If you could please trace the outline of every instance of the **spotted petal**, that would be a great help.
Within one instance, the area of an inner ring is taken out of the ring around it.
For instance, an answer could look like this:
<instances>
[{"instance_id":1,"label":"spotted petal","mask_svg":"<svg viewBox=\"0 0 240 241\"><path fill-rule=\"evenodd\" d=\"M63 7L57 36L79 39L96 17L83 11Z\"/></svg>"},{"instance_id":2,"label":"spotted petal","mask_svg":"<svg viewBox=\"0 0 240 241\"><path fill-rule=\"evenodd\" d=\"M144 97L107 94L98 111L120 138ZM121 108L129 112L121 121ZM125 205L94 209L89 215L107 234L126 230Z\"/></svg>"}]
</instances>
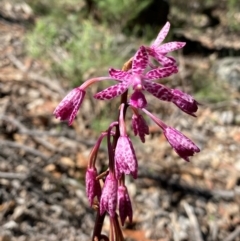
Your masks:
<instances>
[{"instance_id":1,"label":"spotted petal","mask_svg":"<svg viewBox=\"0 0 240 241\"><path fill-rule=\"evenodd\" d=\"M183 111L193 116L197 116L194 114L198 109L198 105L199 103L191 96L185 93L180 90L176 89L172 89L174 90L171 90L173 97L171 101Z\"/></svg>"},{"instance_id":2,"label":"spotted petal","mask_svg":"<svg viewBox=\"0 0 240 241\"><path fill-rule=\"evenodd\" d=\"M165 101L171 101L173 94L172 95L171 90L163 85L156 83L148 81L145 81L144 84L144 90L146 90L153 95L159 99Z\"/></svg>"},{"instance_id":3,"label":"spotted petal","mask_svg":"<svg viewBox=\"0 0 240 241\"><path fill-rule=\"evenodd\" d=\"M148 71L144 77L147 80L155 80L170 76L171 75L178 72L177 66L174 65L172 66L157 68L149 71L149 73Z\"/></svg>"},{"instance_id":4,"label":"spotted petal","mask_svg":"<svg viewBox=\"0 0 240 241\"><path fill-rule=\"evenodd\" d=\"M170 42L166 43L157 48L156 49L157 53L168 54L166 53L171 52L179 49L185 46L186 43L184 42Z\"/></svg>"},{"instance_id":5,"label":"spotted petal","mask_svg":"<svg viewBox=\"0 0 240 241\"><path fill-rule=\"evenodd\" d=\"M176 61L174 57L170 56L165 56L164 54L158 53L154 52L156 53L153 53L152 55L161 65L165 67L169 66L176 65Z\"/></svg>"},{"instance_id":6,"label":"spotted petal","mask_svg":"<svg viewBox=\"0 0 240 241\"><path fill-rule=\"evenodd\" d=\"M141 75L146 68L148 64L148 56L147 51L144 46L141 46L137 52L136 53L133 59L132 66L132 70L133 74Z\"/></svg>"},{"instance_id":7,"label":"spotted petal","mask_svg":"<svg viewBox=\"0 0 240 241\"><path fill-rule=\"evenodd\" d=\"M94 98L101 100L109 100L118 96L124 93L128 88L130 84L130 82L123 82L109 87L102 91L94 95Z\"/></svg>"},{"instance_id":8,"label":"spotted petal","mask_svg":"<svg viewBox=\"0 0 240 241\"><path fill-rule=\"evenodd\" d=\"M161 30L158 35L156 39L151 46L152 47L156 47L160 45L167 35L169 31L170 27L170 23L168 21Z\"/></svg>"},{"instance_id":9,"label":"spotted petal","mask_svg":"<svg viewBox=\"0 0 240 241\"><path fill-rule=\"evenodd\" d=\"M111 68L109 70L109 75L113 78L118 80L122 80L120 81L124 80L126 81L130 79L131 78L131 74L125 71L115 69Z\"/></svg>"},{"instance_id":10,"label":"spotted petal","mask_svg":"<svg viewBox=\"0 0 240 241\"><path fill-rule=\"evenodd\" d=\"M117 206L117 185L118 187L117 181L113 174L109 173L110 174L106 177L100 201L100 214L103 215L106 210L109 213L110 217L114 217Z\"/></svg>"},{"instance_id":11,"label":"spotted petal","mask_svg":"<svg viewBox=\"0 0 240 241\"><path fill-rule=\"evenodd\" d=\"M143 143L145 142L145 135L149 135L149 128L147 124L142 115L139 115L133 114L132 119L132 126L135 136L138 135L139 135L140 138Z\"/></svg>"}]
</instances>

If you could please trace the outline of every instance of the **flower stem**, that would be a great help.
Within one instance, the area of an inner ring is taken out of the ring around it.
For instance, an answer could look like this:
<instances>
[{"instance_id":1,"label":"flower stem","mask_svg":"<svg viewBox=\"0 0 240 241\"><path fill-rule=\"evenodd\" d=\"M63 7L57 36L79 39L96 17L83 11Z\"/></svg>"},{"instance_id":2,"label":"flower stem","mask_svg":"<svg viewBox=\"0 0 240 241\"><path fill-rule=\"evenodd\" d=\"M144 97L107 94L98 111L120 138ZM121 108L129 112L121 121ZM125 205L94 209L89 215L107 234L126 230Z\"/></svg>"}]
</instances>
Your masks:
<instances>
[{"instance_id":1,"label":"flower stem","mask_svg":"<svg viewBox=\"0 0 240 241\"><path fill-rule=\"evenodd\" d=\"M98 151L101 143L103 139L108 133L106 132L102 132L96 143L93 148L90 154L88 166L90 168L95 167L95 163Z\"/></svg>"},{"instance_id":2,"label":"flower stem","mask_svg":"<svg viewBox=\"0 0 240 241\"><path fill-rule=\"evenodd\" d=\"M94 229L92 239L92 241L96 241L96 240L100 241L101 239L101 235L102 237L101 233L103 225L104 220L105 218L106 212L102 215L100 215L100 211L98 207L97 213Z\"/></svg>"},{"instance_id":3,"label":"flower stem","mask_svg":"<svg viewBox=\"0 0 240 241\"><path fill-rule=\"evenodd\" d=\"M148 111L144 108L142 108L142 111L146 113L144 114L147 114L159 127L163 130L165 130L168 126L162 121Z\"/></svg>"},{"instance_id":4,"label":"flower stem","mask_svg":"<svg viewBox=\"0 0 240 241\"><path fill-rule=\"evenodd\" d=\"M125 118L124 113L125 105L123 102L120 107L119 123L119 126L120 136L124 136L128 135L126 133L126 129L125 120L124 120Z\"/></svg>"},{"instance_id":5,"label":"flower stem","mask_svg":"<svg viewBox=\"0 0 240 241\"><path fill-rule=\"evenodd\" d=\"M111 124L108 129L107 141L108 145L109 162L109 171L114 174L115 177L114 166L114 155L113 146L112 146L110 138L111 138L111 134L112 128L119 125L117 121L116 121L112 123Z\"/></svg>"},{"instance_id":6,"label":"flower stem","mask_svg":"<svg viewBox=\"0 0 240 241\"><path fill-rule=\"evenodd\" d=\"M119 80L112 78L114 77L107 76L105 77L97 77L90 79L86 81L80 86L79 87L80 89L84 89L84 90L93 84L97 82L103 81L106 80L114 80L119 82Z\"/></svg>"}]
</instances>

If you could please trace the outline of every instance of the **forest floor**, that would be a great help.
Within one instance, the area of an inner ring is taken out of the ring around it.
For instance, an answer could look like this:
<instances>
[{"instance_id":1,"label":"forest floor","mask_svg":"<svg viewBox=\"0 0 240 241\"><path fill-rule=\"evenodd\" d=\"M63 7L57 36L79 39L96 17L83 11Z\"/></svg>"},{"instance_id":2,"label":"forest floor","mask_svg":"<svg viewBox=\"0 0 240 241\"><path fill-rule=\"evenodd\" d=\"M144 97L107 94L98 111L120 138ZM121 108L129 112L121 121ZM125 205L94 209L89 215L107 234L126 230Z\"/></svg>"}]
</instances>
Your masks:
<instances>
[{"instance_id":1,"label":"forest floor","mask_svg":"<svg viewBox=\"0 0 240 241\"><path fill-rule=\"evenodd\" d=\"M52 112L66 93L61 82L47 75L44 69L44 64L28 56L23 50L26 28L21 23L0 19L0 188L0 241L56 241L89 240L94 224L95 211L90 208L85 194L84 177L90 151L97 136L97 131L89 128L92 120L102 113L105 104L97 105L91 97L87 97L77 118L72 127L55 119ZM194 156L189 163L179 158L173 151L158 128L151 123L149 135L144 145L135 137L134 144L139 163L139 176L137 180L127 179L134 212L132 224L127 223L123 230L126 240L139 241L215 241L219 240L230 241L240 241L240 108L238 91L215 80L213 91L218 96L219 85L230 98L214 103L205 103L203 96L196 119L176 110L174 106L156 104L154 97L148 97L151 110L161 116L164 121L180 130L194 141L201 148L201 152ZM173 83L177 80L184 84L185 79L190 79L194 72L204 73L212 78L214 72L211 58L218 60L216 56L184 56L180 52L179 61L180 73L169 82ZM183 37L199 42L205 48L213 37L209 36L210 40L194 38L188 31ZM102 148L98 158L100 163L105 164L107 157L106 149ZM104 225L104 230L108 232L108 222Z\"/></svg>"}]
</instances>

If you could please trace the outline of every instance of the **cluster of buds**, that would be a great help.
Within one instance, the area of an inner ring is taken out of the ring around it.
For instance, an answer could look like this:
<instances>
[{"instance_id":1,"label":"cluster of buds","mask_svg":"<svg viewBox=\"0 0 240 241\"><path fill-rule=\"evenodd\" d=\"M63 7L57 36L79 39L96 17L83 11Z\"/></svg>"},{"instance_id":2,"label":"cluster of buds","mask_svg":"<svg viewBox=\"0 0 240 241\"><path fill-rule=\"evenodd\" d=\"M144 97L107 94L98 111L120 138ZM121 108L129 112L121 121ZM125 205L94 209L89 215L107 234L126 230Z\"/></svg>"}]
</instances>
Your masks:
<instances>
[{"instance_id":1,"label":"cluster of buds","mask_svg":"<svg viewBox=\"0 0 240 241\"><path fill-rule=\"evenodd\" d=\"M109 213L111 226L110 239L111 240L123 240L123 238L118 220L118 213L123 226L127 218L131 223L133 214L132 207L127 188L125 184L125 175L131 175L135 180L138 175L138 163L134 148L130 138L127 133L125 119L126 111L130 109L132 112L132 129L134 134L139 137L142 142L145 142L145 135L149 135L149 127L142 114L144 114L156 123L162 130L164 135L169 143L178 155L188 162L190 157L201 150L188 138L180 132L166 124L147 110L147 101L145 97L145 90L158 99L165 101L171 102L187 114L194 116L198 108L198 102L189 95L178 89L173 89L155 82L155 81L169 76L178 72L178 67L176 61L172 56L168 56L168 53L181 48L186 44L183 42L170 42L161 45L169 30L170 24L167 22L158 35L155 41L149 46L141 46L130 60L125 63L122 70L110 68L109 72L109 76L92 78L86 81L80 86L72 90L60 103L54 111L54 115L61 120L67 121L70 126L75 118L85 96L86 90L89 86L97 82L109 80L118 82L96 94L93 97L99 100L110 100L121 95L121 101L119 111L119 119L110 124L107 130L102 133L92 150L90 155L88 168L86 174L86 190L90 205L97 206L98 214L95 228L93 234L93 240L109 240L108 238L101 234L102 225L98 225L104 220L105 213ZM96 165L97 154L102 141L106 136L107 140L109 161L108 169L103 173L98 173ZM132 93L128 97L128 91L131 87Z\"/></svg>"}]
</instances>

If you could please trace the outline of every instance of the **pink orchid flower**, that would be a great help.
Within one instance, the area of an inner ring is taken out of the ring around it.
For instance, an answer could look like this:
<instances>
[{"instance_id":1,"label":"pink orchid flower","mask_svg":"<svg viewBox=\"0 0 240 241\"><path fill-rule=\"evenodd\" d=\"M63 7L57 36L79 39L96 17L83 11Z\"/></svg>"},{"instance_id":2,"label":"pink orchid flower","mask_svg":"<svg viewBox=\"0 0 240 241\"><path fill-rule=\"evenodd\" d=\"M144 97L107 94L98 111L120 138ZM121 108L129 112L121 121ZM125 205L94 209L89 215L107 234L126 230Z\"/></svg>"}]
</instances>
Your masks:
<instances>
[{"instance_id":1,"label":"pink orchid flower","mask_svg":"<svg viewBox=\"0 0 240 241\"><path fill-rule=\"evenodd\" d=\"M148 65L148 54L146 48L143 46L141 46L134 56L132 62L132 69L128 72L111 68L109 71L110 76L115 80L119 82L118 84L111 86L100 92L94 95L94 98L102 100L109 100L114 98L122 94L132 85L134 92L139 91L146 90L151 93L155 93L162 90L162 86L154 82L154 91L152 88L152 83L151 81L160 79L169 76L174 73L177 73L178 70L176 66L161 67L153 69L144 74L144 72Z\"/></svg>"},{"instance_id":2,"label":"pink orchid flower","mask_svg":"<svg viewBox=\"0 0 240 241\"><path fill-rule=\"evenodd\" d=\"M169 42L161 45L161 44L166 37L169 31L170 27L170 23L168 21L161 30L158 35L154 42L150 45L152 46L146 48L148 52L148 54L154 58L161 64L166 67L167 66L171 66L176 64L176 60L172 57L170 56L166 56L168 53L179 49L185 46L186 43L184 42Z\"/></svg>"}]
</instances>

